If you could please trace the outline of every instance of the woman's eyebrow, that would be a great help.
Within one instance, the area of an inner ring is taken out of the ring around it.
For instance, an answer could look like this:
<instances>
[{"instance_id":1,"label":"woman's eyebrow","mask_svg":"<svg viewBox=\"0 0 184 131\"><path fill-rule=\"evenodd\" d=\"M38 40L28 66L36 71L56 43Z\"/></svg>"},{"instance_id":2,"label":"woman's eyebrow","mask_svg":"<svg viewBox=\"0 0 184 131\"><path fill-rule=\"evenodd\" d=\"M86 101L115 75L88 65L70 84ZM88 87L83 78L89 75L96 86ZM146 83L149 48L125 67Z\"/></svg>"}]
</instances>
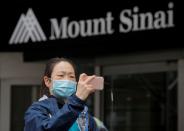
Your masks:
<instances>
[{"instance_id":1,"label":"woman's eyebrow","mask_svg":"<svg viewBox=\"0 0 184 131\"><path fill-rule=\"evenodd\" d=\"M68 72L64 71L60 71L57 73L62 73L67 74L65 73L70 74L76 74L73 72Z\"/></svg>"},{"instance_id":2,"label":"woman's eyebrow","mask_svg":"<svg viewBox=\"0 0 184 131\"><path fill-rule=\"evenodd\" d=\"M64 71L58 71L58 73L67 73Z\"/></svg>"},{"instance_id":3,"label":"woman's eyebrow","mask_svg":"<svg viewBox=\"0 0 184 131\"><path fill-rule=\"evenodd\" d=\"M68 72L68 74L70 74L74 75L76 73L72 72Z\"/></svg>"}]
</instances>

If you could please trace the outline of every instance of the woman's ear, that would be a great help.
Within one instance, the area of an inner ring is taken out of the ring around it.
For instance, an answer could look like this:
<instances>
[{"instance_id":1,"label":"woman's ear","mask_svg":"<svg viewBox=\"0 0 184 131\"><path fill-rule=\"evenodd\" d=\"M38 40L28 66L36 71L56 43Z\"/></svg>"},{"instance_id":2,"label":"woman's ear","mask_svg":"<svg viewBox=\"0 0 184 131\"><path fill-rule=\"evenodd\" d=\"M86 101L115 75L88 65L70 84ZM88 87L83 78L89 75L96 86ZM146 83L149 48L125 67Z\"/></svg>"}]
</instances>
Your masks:
<instances>
[{"instance_id":1,"label":"woman's ear","mask_svg":"<svg viewBox=\"0 0 184 131\"><path fill-rule=\"evenodd\" d=\"M51 86L51 79L46 76L43 77L45 85L49 88L51 88L52 84Z\"/></svg>"}]
</instances>

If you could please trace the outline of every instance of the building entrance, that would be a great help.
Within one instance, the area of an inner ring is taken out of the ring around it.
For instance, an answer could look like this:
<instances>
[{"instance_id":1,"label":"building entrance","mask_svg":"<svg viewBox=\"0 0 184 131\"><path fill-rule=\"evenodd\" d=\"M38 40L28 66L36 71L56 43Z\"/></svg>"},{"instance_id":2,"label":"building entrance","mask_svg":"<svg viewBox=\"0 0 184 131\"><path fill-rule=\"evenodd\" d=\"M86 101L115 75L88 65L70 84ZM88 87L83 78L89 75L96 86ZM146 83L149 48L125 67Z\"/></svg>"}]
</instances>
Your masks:
<instances>
[{"instance_id":1,"label":"building entrance","mask_svg":"<svg viewBox=\"0 0 184 131\"><path fill-rule=\"evenodd\" d=\"M176 63L166 63L162 63L140 64L129 65L113 66L103 67L103 74L105 77L106 84L104 92L104 110L103 108L104 116L104 121L110 131L164 131L177 131L177 78Z\"/></svg>"}]
</instances>

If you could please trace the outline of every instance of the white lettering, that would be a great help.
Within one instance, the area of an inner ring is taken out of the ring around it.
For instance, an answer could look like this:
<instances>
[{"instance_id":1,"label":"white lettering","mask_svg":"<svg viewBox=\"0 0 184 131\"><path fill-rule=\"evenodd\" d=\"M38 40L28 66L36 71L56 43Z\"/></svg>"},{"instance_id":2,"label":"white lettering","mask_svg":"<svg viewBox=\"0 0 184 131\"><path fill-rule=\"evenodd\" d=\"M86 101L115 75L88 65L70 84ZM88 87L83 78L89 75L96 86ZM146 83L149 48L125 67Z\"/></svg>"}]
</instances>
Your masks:
<instances>
[{"instance_id":1,"label":"white lettering","mask_svg":"<svg viewBox=\"0 0 184 131\"><path fill-rule=\"evenodd\" d=\"M131 10L125 9L127 10L123 10L120 14L120 18L121 24L119 26L120 32L121 32L125 33L130 31L132 28L132 21L129 17L131 16ZM129 16L126 16L127 15Z\"/></svg>"},{"instance_id":2,"label":"white lettering","mask_svg":"<svg viewBox=\"0 0 184 131\"><path fill-rule=\"evenodd\" d=\"M105 20L102 18L98 19L93 19L94 27L94 35L102 35L106 33L105 30Z\"/></svg>"},{"instance_id":3,"label":"white lettering","mask_svg":"<svg viewBox=\"0 0 184 131\"><path fill-rule=\"evenodd\" d=\"M61 36L64 40L64 38L68 38L68 37L66 33L67 31L67 27L66 29L67 25L67 22L68 18L66 17L64 17L61 21L60 27L58 24L57 19L54 18L50 20L51 22L51 33L50 40L59 39Z\"/></svg>"},{"instance_id":4,"label":"white lettering","mask_svg":"<svg viewBox=\"0 0 184 131\"><path fill-rule=\"evenodd\" d=\"M133 9L134 10L128 9L123 10L120 14L120 18L119 31L125 33L132 31L138 31L145 30L156 29L165 28L174 27L174 20L173 16L174 14L172 8L173 10L174 5L171 1L168 5L169 10L167 11L162 11L160 10L153 13L151 12L139 13L139 9L136 5Z\"/></svg>"},{"instance_id":5,"label":"white lettering","mask_svg":"<svg viewBox=\"0 0 184 131\"><path fill-rule=\"evenodd\" d=\"M167 26L165 22L166 22L165 18L166 19L165 13L163 11L159 11L155 13L155 17L154 26L155 29L166 28L166 26Z\"/></svg>"},{"instance_id":6,"label":"white lettering","mask_svg":"<svg viewBox=\"0 0 184 131\"><path fill-rule=\"evenodd\" d=\"M85 26L85 22L86 21L83 20L79 21L79 22L81 26L80 27L80 33L82 37L91 36L92 36L92 21L91 20L87 20L86 23L87 26ZM86 27L86 28L85 29L85 27Z\"/></svg>"},{"instance_id":7,"label":"white lettering","mask_svg":"<svg viewBox=\"0 0 184 131\"><path fill-rule=\"evenodd\" d=\"M113 28L112 27L112 22L114 19L112 16L111 12L108 12L107 15L106 19L107 25L106 23L107 28L106 26L107 30L107 34L113 34L114 32Z\"/></svg>"},{"instance_id":8,"label":"white lettering","mask_svg":"<svg viewBox=\"0 0 184 131\"><path fill-rule=\"evenodd\" d=\"M153 17L151 13L152 12L148 12L144 14L142 12L140 15L141 22L140 29L140 30L153 29Z\"/></svg>"},{"instance_id":9,"label":"white lettering","mask_svg":"<svg viewBox=\"0 0 184 131\"><path fill-rule=\"evenodd\" d=\"M168 10L167 12L168 14L168 27L174 27L174 20L173 15L174 17L173 10ZM174 5L171 1L168 5L168 7L169 9L173 9Z\"/></svg>"},{"instance_id":10,"label":"white lettering","mask_svg":"<svg viewBox=\"0 0 184 131\"><path fill-rule=\"evenodd\" d=\"M132 16L134 20L133 23L133 29L131 29L135 31L139 30L139 25L137 24L139 24L138 20L138 16L137 13L139 12L139 8L137 6L133 8L133 12L134 12L133 16Z\"/></svg>"},{"instance_id":11,"label":"white lettering","mask_svg":"<svg viewBox=\"0 0 184 131\"><path fill-rule=\"evenodd\" d=\"M112 16L111 12L108 12L106 16L106 18L90 19L86 20L74 21L69 21L69 18L67 17L62 18L60 24L60 26L55 18L50 20L51 24L51 33L50 40L58 39L71 38L75 38L79 36L80 35L81 37L92 36L99 35L112 34L114 31L112 27L112 22L114 18Z\"/></svg>"},{"instance_id":12,"label":"white lettering","mask_svg":"<svg viewBox=\"0 0 184 131\"><path fill-rule=\"evenodd\" d=\"M70 24L68 26L68 33L69 37L74 38L76 38L79 34L80 29L79 31L79 24L75 21L74 21L70 22Z\"/></svg>"}]
</instances>

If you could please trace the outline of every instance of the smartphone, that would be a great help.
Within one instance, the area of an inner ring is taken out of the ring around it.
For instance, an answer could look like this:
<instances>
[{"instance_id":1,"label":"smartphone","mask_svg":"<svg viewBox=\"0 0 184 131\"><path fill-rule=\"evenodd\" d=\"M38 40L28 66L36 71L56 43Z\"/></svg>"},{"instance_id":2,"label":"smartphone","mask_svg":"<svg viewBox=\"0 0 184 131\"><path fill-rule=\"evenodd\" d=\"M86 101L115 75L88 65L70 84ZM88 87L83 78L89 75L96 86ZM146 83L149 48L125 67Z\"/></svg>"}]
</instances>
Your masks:
<instances>
[{"instance_id":1,"label":"smartphone","mask_svg":"<svg viewBox=\"0 0 184 131\"><path fill-rule=\"evenodd\" d=\"M99 90L103 90L104 86L104 78L99 76L96 77L89 82L89 83L93 85L95 89Z\"/></svg>"}]
</instances>

